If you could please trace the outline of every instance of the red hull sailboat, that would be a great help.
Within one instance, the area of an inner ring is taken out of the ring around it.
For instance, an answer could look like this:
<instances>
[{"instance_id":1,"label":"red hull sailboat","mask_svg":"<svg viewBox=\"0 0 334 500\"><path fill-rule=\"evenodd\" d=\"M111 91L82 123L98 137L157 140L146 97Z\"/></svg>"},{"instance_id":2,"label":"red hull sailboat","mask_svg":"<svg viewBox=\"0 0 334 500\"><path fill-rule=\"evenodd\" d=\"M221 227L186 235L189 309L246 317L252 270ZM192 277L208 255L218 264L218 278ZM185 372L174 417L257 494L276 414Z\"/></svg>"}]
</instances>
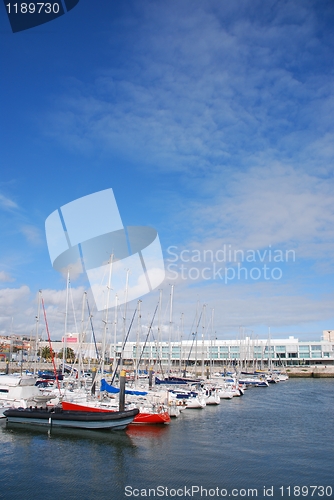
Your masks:
<instances>
[{"instance_id":1,"label":"red hull sailboat","mask_svg":"<svg viewBox=\"0 0 334 500\"><path fill-rule=\"evenodd\" d=\"M148 412L142 411L140 410L133 420L132 424L169 424L171 420L168 411L163 411L154 412L156 411ZM92 405L88 404L81 404L63 401L62 404L62 409L65 410L77 411L86 412L104 412L117 411L110 409L104 408L93 403Z\"/></svg>"}]
</instances>

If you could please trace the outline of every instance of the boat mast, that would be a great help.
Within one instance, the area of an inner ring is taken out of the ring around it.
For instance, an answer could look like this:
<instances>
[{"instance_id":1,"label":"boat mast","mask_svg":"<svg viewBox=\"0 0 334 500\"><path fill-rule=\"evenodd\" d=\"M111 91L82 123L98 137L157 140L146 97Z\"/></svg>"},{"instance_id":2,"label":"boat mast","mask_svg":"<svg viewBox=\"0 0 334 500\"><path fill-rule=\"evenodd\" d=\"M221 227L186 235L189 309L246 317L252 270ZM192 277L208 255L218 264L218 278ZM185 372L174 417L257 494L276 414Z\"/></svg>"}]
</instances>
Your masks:
<instances>
[{"instance_id":1,"label":"boat mast","mask_svg":"<svg viewBox=\"0 0 334 500\"><path fill-rule=\"evenodd\" d=\"M161 317L162 297L162 289L159 289L159 301L158 320L158 325L157 344L157 354L160 365L161 373L162 377L163 375L163 370L162 363L161 358L162 360L162 354L161 349L162 344L161 325Z\"/></svg>"},{"instance_id":2,"label":"boat mast","mask_svg":"<svg viewBox=\"0 0 334 500\"><path fill-rule=\"evenodd\" d=\"M268 369L271 373L272 369L272 364L271 347L271 335L270 328L269 326L268 339Z\"/></svg>"},{"instance_id":3,"label":"boat mast","mask_svg":"<svg viewBox=\"0 0 334 500\"><path fill-rule=\"evenodd\" d=\"M68 307L69 287L69 269L67 273L66 290L66 295L65 314L64 335L63 359L62 368L62 374L64 377L65 369L65 364L67 356L67 327L68 311Z\"/></svg>"},{"instance_id":4,"label":"boat mast","mask_svg":"<svg viewBox=\"0 0 334 500\"><path fill-rule=\"evenodd\" d=\"M214 339L214 347L216 347L216 345L214 335L214 309L212 309L211 314L211 339ZM210 363L210 380L212 376L212 372L214 372L214 364L215 354L213 354L213 349L211 346L211 351L210 358L211 362Z\"/></svg>"},{"instance_id":5,"label":"boat mast","mask_svg":"<svg viewBox=\"0 0 334 500\"><path fill-rule=\"evenodd\" d=\"M126 279L125 294L124 314L123 317L123 325L122 342L122 346L123 346L125 342L126 322L127 309L128 291L129 271L129 269L127 269ZM122 352L120 362L121 369L123 369L123 361Z\"/></svg>"},{"instance_id":6,"label":"boat mast","mask_svg":"<svg viewBox=\"0 0 334 500\"><path fill-rule=\"evenodd\" d=\"M35 353L34 358L35 356L34 365L34 373L36 376L37 370L37 358L38 354L39 330L40 312L41 298L41 290L39 290L38 299L38 307L36 319L36 325L35 344Z\"/></svg>"},{"instance_id":7,"label":"boat mast","mask_svg":"<svg viewBox=\"0 0 334 500\"><path fill-rule=\"evenodd\" d=\"M113 371L116 364L116 359L117 341L117 331L118 313L118 296L116 293L115 298L115 307L114 326L114 344L113 363Z\"/></svg>"},{"instance_id":8,"label":"boat mast","mask_svg":"<svg viewBox=\"0 0 334 500\"><path fill-rule=\"evenodd\" d=\"M171 364L171 348L172 328L172 324L173 304L173 293L174 285L171 285L170 302L170 307L169 326L169 337L168 344L169 342L168 357L168 377L170 376Z\"/></svg>"},{"instance_id":9,"label":"boat mast","mask_svg":"<svg viewBox=\"0 0 334 500\"><path fill-rule=\"evenodd\" d=\"M138 382L139 374L139 361L140 341L141 320L141 300L138 300L137 305L138 312L137 321L136 343L136 369L135 376L136 382Z\"/></svg>"},{"instance_id":10,"label":"boat mast","mask_svg":"<svg viewBox=\"0 0 334 500\"><path fill-rule=\"evenodd\" d=\"M112 269L113 255L111 255L110 258L109 275L108 279L107 294L106 312L105 316L104 325L104 331L102 343L102 347L101 366L101 377L103 377L104 371L105 358L106 344L106 339L108 327L108 323L109 301L110 297L111 281Z\"/></svg>"},{"instance_id":11,"label":"boat mast","mask_svg":"<svg viewBox=\"0 0 334 500\"><path fill-rule=\"evenodd\" d=\"M184 327L183 322L183 318L184 314L182 312L181 314L181 324L180 341L180 361L179 366L180 370L180 374L182 374L182 360L183 342L183 329Z\"/></svg>"},{"instance_id":12,"label":"boat mast","mask_svg":"<svg viewBox=\"0 0 334 500\"><path fill-rule=\"evenodd\" d=\"M206 319L206 306L207 305L203 304L202 327L202 341L201 366L201 375L203 378L204 374L204 335Z\"/></svg>"},{"instance_id":13,"label":"boat mast","mask_svg":"<svg viewBox=\"0 0 334 500\"><path fill-rule=\"evenodd\" d=\"M157 338L158 344L159 350L161 345L162 340L161 335L161 316L162 298L162 289L160 289L159 292L159 302L158 321L158 336Z\"/></svg>"},{"instance_id":14,"label":"boat mast","mask_svg":"<svg viewBox=\"0 0 334 500\"><path fill-rule=\"evenodd\" d=\"M83 295L82 306L81 325L81 330L79 346L78 365L78 380L80 384L81 378L81 372L83 371L82 356L82 346L84 339L84 315L85 299L86 293L85 291Z\"/></svg>"},{"instance_id":15,"label":"boat mast","mask_svg":"<svg viewBox=\"0 0 334 500\"><path fill-rule=\"evenodd\" d=\"M197 336L199 323L201 319L202 311L199 320L198 319L198 306L199 304L197 302L196 315L196 324L195 341L195 376L196 378L197 370L197 360L198 356L197 347L198 342L197 341Z\"/></svg>"},{"instance_id":16,"label":"boat mast","mask_svg":"<svg viewBox=\"0 0 334 500\"><path fill-rule=\"evenodd\" d=\"M56 368L54 354L52 347L52 344L50 336L46 314L43 297L41 300L44 316L45 322L49 345L50 353L52 361L54 372L55 377L57 385L60 394L60 387L57 370Z\"/></svg>"}]
</instances>

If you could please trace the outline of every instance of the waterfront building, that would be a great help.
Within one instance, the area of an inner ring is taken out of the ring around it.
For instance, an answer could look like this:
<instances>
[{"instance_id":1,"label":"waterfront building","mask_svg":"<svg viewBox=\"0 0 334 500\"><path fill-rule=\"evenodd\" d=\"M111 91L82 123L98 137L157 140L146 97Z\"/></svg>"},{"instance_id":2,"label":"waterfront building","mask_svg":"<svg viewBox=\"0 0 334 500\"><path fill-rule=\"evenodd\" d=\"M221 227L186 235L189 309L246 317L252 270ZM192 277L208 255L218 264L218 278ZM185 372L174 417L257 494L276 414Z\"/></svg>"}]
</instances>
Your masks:
<instances>
[{"instance_id":1,"label":"waterfront building","mask_svg":"<svg viewBox=\"0 0 334 500\"><path fill-rule=\"evenodd\" d=\"M147 342L127 342L122 353L122 343L118 342L115 346L110 344L106 351L106 362L111 363L122 356L122 364L134 368L140 360L140 366L162 366L164 369L189 366L206 367L218 367L235 366L261 368L298 365L334 365L334 333L331 329L323 332L322 340L312 341L302 341L293 336L283 339L262 339L247 337L234 340L222 340L214 339L206 340L193 338L192 340L172 342L163 341L159 343L153 341ZM96 360L101 354L101 343L82 343L81 349L83 360ZM56 342L52 342L52 347L55 353L60 352L64 345L64 341L75 351L79 348L79 334L68 334L68 339ZM40 342L39 347L47 346L48 342ZM71 343L67 342L71 337Z\"/></svg>"}]
</instances>

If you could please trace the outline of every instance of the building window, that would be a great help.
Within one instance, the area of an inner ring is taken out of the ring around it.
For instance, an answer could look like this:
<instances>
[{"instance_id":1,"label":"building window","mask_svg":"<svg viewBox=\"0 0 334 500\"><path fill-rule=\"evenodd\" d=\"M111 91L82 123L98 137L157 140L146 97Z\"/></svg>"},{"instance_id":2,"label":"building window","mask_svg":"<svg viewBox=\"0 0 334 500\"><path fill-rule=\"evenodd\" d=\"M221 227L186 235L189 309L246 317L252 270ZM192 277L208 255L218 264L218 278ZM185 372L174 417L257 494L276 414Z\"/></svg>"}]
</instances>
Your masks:
<instances>
[{"instance_id":1,"label":"building window","mask_svg":"<svg viewBox=\"0 0 334 500\"><path fill-rule=\"evenodd\" d=\"M306 357L310 357L310 353L309 346L299 346L299 351L300 357L304 358Z\"/></svg>"}]
</instances>

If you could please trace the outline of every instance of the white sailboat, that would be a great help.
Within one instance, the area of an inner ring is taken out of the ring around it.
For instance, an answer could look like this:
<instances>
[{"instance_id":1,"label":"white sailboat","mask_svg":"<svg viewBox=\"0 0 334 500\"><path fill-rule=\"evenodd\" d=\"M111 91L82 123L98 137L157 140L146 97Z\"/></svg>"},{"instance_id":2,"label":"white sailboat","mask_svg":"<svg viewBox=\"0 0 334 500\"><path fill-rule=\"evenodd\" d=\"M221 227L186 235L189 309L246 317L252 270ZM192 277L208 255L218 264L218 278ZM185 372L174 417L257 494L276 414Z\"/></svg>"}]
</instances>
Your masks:
<instances>
[{"instance_id":1,"label":"white sailboat","mask_svg":"<svg viewBox=\"0 0 334 500\"><path fill-rule=\"evenodd\" d=\"M0 417L4 417L3 412L10 407L15 408L20 408L18 407L26 408L30 406L35 406L39 399L42 395L39 389L35 384L37 379L33 376L17 375L13 374L9 375L4 374L0 376Z\"/></svg>"}]
</instances>

